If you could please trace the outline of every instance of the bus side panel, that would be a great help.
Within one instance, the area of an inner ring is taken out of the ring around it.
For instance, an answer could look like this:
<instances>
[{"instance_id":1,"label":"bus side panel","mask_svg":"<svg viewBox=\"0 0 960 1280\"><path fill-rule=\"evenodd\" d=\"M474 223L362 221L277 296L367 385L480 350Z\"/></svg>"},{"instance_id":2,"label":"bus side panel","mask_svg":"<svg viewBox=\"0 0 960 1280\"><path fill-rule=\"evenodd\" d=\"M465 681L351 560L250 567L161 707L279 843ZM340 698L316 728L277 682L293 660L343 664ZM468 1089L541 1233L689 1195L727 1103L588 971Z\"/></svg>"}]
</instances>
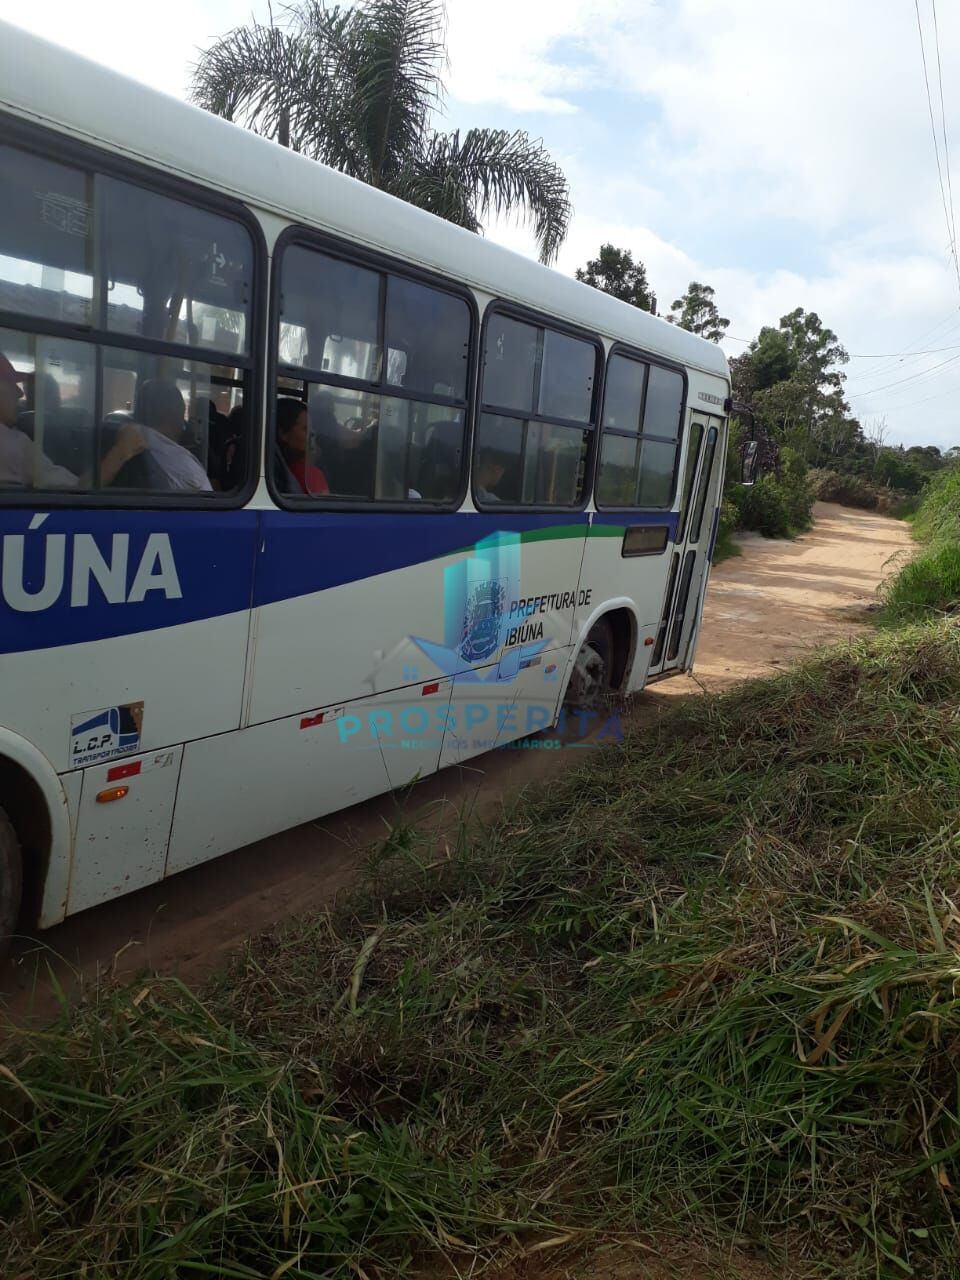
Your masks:
<instances>
[{"instance_id":1,"label":"bus side panel","mask_svg":"<svg viewBox=\"0 0 960 1280\"><path fill-rule=\"evenodd\" d=\"M568 647L549 651L524 660L527 664L515 672L513 656L509 653L501 663L462 674L455 679L440 761L441 767L461 763L473 757L549 727L556 722L561 681L570 653Z\"/></svg>"},{"instance_id":2,"label":"bus side panel","mask_svg":"<svg viewBox=\"0 0 960 1280\"><path fill-rule=\"evenodd\" d=\"M500 658L510 649L523 649L523 656L569 645L586 522L583 513L497 516L489 514L411 515L293 512L266 512L256 581L257 633L249 723L295 714L303 708L350 701L422 681L447 677Z\"/></svg>"},{"instance_id":3,"label":"bus side panel","mask_svg":"<svg viewBox=\"0 0 960 1280\"><path fill-rule=\"evenodd\" d=\"M592 586L591 600L578 608L575 623L575 634L579 634L602 601L627 596L633 603L638 621L638 642L631 670L627 674L626 692L642 688L651 650L643 645L644 636L655 633L662 607L670 557L677 526L677 512L647 512L594 512L584 556L581 584ZM625 537L632 530L640 530L658 550L639 555L624 555Z\"/></svg>"},{"instance_id":4,"label":"bus side panel","mask_svg":"<svg viewBox=\"0 0 960 1280\"><path fill-rule=\"evenodd\" d=\"M8 510L0 513L0 723L32 742L60 772L225 731L240 724L257 524L256 512L83 511L63 510L36 513Z\"/></svg>"},{"instance_id":5,"label":"bus side panel","mask_svg":"<svg viewBox=\"0 0 960 1280\"><path fill-rule=\"evenodd\" d=\"M442 681L426 695L421 685L386 696L375 696L344 706L322 708L186 745L166 867L168 875L273 834L365 800L436 770L452 682Z\"/></svg>"},{"instance_id":6,"label":"bus side panel","mask_svg":"<svg viewBox=\"0 0 960 1280\"><path fill-rule=\"evenodd\" d=\"M67 912L71 914L154 883L163 877L182 750L181 746L111 764L105 763L84 770L76 829L74 869L71 876Z\"/></svg>"}]
</instances>

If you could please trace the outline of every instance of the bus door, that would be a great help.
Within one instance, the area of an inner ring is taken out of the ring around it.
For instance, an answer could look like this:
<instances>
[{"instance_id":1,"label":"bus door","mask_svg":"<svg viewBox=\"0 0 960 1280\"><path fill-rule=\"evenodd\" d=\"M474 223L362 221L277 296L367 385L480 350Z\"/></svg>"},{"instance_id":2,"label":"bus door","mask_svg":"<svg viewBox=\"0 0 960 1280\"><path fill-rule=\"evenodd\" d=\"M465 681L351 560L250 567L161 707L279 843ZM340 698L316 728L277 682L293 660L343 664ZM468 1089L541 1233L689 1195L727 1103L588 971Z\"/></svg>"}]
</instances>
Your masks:
<instances>
[{"instance_id":1,"label":"bus door","mask_svg":"<svg viewBox=\"0 0 960 1280\"><path fill-rule=\"evenodd\" d=\"M691 418L689 442L677 536L671 556L663 605L647 678L673 670L687 670L692 654L691 643L696 632L712 550L716 511L719 505L723 474L723 419L695 413Z\"/></svg>"}]
</instances>

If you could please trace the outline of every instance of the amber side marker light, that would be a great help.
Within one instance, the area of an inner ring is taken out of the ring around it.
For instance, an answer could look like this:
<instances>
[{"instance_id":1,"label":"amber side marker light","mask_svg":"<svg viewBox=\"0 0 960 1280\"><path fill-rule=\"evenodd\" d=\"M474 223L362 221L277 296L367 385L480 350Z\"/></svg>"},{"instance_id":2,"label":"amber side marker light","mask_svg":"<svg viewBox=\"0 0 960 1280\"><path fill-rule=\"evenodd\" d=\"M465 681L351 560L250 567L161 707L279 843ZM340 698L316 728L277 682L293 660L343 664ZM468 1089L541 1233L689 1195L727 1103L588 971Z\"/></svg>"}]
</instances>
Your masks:
<instances>
[{"instance_id":1,"label":"amber side marker light","mask_svg":"<svg viewBox=\"0 0 960 1280\"><path fill-rule=\"evenodd\" d=\"M129 786L117 786L103 790L96 795L96 802L101 804L119 800L123 798L129 793Z\"/></svg>"}]
</instances>

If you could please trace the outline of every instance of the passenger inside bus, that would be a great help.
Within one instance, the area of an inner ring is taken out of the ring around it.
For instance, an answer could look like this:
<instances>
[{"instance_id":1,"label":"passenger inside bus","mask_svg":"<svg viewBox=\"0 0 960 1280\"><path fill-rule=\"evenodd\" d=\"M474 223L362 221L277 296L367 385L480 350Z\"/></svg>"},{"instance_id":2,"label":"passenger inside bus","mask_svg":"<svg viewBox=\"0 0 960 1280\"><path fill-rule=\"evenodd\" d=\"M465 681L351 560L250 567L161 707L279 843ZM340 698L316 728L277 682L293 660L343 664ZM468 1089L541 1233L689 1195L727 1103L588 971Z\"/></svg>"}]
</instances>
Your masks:
<instances>
[{"instance_id":1,"label":"passenger inside bus","mask_svg":"<svg viewBox=\"0 0 960 1280\"><path fill-rule=\"evenodd\" d=\"M277 485L281 492L320 495L329 493L329 485L324 471L313 463L308 456L309 446L309 413L307 405L303 401L290 397L283 397L277 400L276 413L276 425L278 456L277 461Z\"/></svg>"},{"instance_id":2,"label":"passenger inside bus","mask_svg":"<svg viewBox=\"0 0 960 1280\"><path fill-rule=\"evenodd\" d=\"M495 450L483 449L479 452L476 475L476 495L482 502L498 502L502 500L494 490L503 478L506 467Z\"/></svg>"},{"instance_id":3,"label":"passenger inside bus","mask_svg":"<svg viewBox=\"0 0 960 1280\"><path fill-rule=\"evenodd\" d=\"M151 457L165 477L168 487L175 489L211 491L212 486L204 468L183 442L186 430L184 398L176 384L163 378L147 379L138 387L134 409L134 420L145 429L145 443Z\"/></svg>"},{"instance_id":4,"label":"passenger inside bus","mask_svg":"<svg viewBox=\"0 0 960 1280\"><path fill-rule=\"evenodd\" d=\"M90 475L80 476L54 462L36 446L31 436L17 427L23 379L4 355L0 352L0 485L26 487L71 488L79 486L89 487ZM101 483L110 484L124 465L144 450L146 444L138 427L127 423L117 433L113 442L101 460L100 469Z\"/></svg>"}]
</instances>

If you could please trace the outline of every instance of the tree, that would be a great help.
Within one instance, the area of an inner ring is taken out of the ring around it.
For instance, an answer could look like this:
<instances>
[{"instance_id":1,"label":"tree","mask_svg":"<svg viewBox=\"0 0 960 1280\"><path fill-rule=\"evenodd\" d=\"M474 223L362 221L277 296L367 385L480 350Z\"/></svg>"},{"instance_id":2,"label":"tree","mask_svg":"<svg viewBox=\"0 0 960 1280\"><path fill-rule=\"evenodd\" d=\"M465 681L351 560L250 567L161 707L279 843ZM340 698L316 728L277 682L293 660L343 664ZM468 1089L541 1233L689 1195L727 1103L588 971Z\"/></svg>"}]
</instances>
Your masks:
<instances>
[{"instance_id":1,"label":"tree","mask_svg":"<svg viewBox=\"0 0 960 1280\"><path fill-rule=\"evenodd\" d=\"M446 62L444 9L441 0L368 0L351 8L329 7L326 0L303 0L286 11L284 25L252 23L229 32L202 53L193 73L192 98L200 106L477 233L488 216L518 211L533 223L542 262L553 261L566 234L571 214L567 181L540 140L532 140L524 131L476 128L444 134L431 128L431 117L443 104L442 72Z\"/></svg>"},{"instance_id":2,"label":"tree","mask_svg":"<svg viewBox=\"0 0 960 1280\"><path fill-rule=\"evenodd\" d=\"M848 363L849 356L833 331L823 326L817 314L797 307L793 312L780 318L780 328L795 364L795 377L813 387L830 386L840 390L846 376L836 367Z\"/></svg>"},{"instance_id":3,"label":"tree","mask_svg":"<svg viewBox=\"0 0 960 1280\"><path fill-rule=\"evenodd\" d=\"M870 420L864 433L865 439L872 449L873 457L873 470L876 475L878 463L888 434L888 425L885 415Z\"/></svg>"},{"instance_id":4,"label":"tree","mask_svg":"<svg viewBox=\"0 0 960 1280\"><path fill-rule=\"evenodd\" d=\"M730 323L729 319L721 317L714 301L715 292L713 288L692 280L683 296L672 303L672 311L669 319L684 329L698 334L714 342L719 342Z\"/></svg>"},{"instance_id":5,"label":"tree","mask_svg":"<svg viewBox=\"0 0 960 1280\"><path fill-rule=\"evenodd\" d=\"M656 298L649 286L646 270L642 262L635 262L631 251L617 248L611 244L603 244L600 249L598 257L587 262L585 268L577 268L575 274L577 279L647 312L656 313Z\"/></svg>"},{"instance_id":6,"label":"tree","mask_svg":"<svg viewBox=\"0 0 960 1280\"><path fill-rule=\"evenodd\" d=\"M793 377L797 368L797 358L782 330L764 326L761 330L757 338L751 343L747 353L751 360L754 372L754 379L757 390L767 389L784 380Z\"/></svg>"}]
</instances>

